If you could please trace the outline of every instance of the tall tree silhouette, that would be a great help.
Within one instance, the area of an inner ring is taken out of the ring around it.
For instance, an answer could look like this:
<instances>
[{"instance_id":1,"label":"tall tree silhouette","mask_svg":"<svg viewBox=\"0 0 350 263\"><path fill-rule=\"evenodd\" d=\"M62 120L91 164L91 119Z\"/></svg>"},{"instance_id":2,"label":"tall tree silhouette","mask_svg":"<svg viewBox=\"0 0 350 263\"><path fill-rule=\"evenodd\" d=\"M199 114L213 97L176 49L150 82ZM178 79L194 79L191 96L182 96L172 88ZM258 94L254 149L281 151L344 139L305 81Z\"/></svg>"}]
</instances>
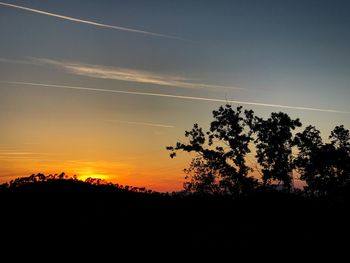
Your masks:
<instances>
[{"instance_id":1,"label":"tall tree silhouette","mask_svg":"<svg viewBox=\"0 0 350 263\"><path fill-rule=\"evenodd\" d=\"M350 183L350 138L349 131L344 128L344 126L336 126L329 137L330 142L324 144L320 136L320 132L313 126L307 126L303 132L296 135L296 143L300 152L295 160L295 166L300 174L302 180L305 180L307 184L306 191L313 194L320 195L324 195L340 193L348 187Z\"/></svg>"},{"instance_id":2,"label":"tall tree silhouette","mask_svg":"<svg viewBox=\"0 0 350 263\"><path fill-rule=\"evenodd\" d=\"M170 146L166 148L171 151L170 157L175 157L177 151L182 151L196 153L188 169L185 169L187 181L184 184L185 190L193 192L210 193L217 193L240 194L245 193L252 189L257 183L256 179L248 176L250 169L246 164L245 157L250 152L249 143L253 140L251 127L254 117L253 111L246 111L242 112L242 107L237 107L235 111L230 104L213 111L214 121L211 122L209 131L205 132L195 123L191 131L185 131L185 136L189 138L188 143L177 142L175 146Z\"/></svg>"},{"instance_id":3,"label":"tall tree silhouette","mask_svg":"<svg viewBox=\"0 0 350 263\"><path fill-rule=\"evenodd\" d=\"M292 130L301 126L299 119L292 120L286 113L278 112L280 113L271 113L271 117L265 120L256 116L253 125L253 129L256 134L256 155L258 162L262 168L262 178L265 185L269 184L274 180L282 182L285 190L290 190L292 185L292 169L293 171L292 154L293 139Z\"/></svg>"},{"instance_id":4,"label":"tall tree silhouette","mask_svg":"<svg viewBox=\"0 0 350 263\"><path fill-rule=\"evenodd\" d=\"M305 180L307 184L306 190L310 192L316 192L316 190L321 188L322 182L323 179L321 177L323 173L322 169L323 163L323 159L324 154L322 152L324 149L322 139L320 135L320 131L313 126L307 126L302 133L296 133L295 142L298 147L299 151L298 155L294 161L294 164L297 170L300 174L300 179Z\"/></svg>"},{"instance_id":5,"label":"tall tree silhouette","mask_svg":"<svg viewBox=\"0 0 350 263\"><path fill-rule=\"evenodd\" d=\"M329 137L332 145L335 149L334 160L335 166L332 170L334 173L334 183L330 186L334 187L330 189L337 194L342 192L349 195L348 191L350 187L350 134L349 130L345 129L343 125L335 127L331 133Z\"/></svg>"}]
</instances>

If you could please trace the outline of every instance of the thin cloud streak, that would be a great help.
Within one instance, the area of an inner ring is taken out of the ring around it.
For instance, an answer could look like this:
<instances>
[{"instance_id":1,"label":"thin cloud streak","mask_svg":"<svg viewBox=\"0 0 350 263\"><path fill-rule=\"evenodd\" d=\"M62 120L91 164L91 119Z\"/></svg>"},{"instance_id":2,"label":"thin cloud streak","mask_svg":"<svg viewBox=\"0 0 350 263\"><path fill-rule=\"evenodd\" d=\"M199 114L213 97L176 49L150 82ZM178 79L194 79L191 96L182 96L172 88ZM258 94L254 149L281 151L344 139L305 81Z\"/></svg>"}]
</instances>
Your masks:
<instances>
[{"instance_id":1,"label":"thin cloud streak","mask_svg":"<svg viewBox=\"0 0 350 263\"><path fill-rule=\"evenodd\" d=\"M95 26L105 28L134 33L144 34L147 35L159 37L172 39L184 41L188 42L192 42L192 41L178 37L169 35L163 34L147 31L140 30L126 27L117 26L100 23L92 21L80 19L72 17L44 11L36 9L26 7L2 2L0 2L0 5L27 11L40 14L54 17L66 20Z\"/></svg>"},{"instance_id":2,"label":"thin cloud streak","mask_svg":"<svg viewBox=\"0 0 350 263\"><path fill-rule=\"evenodd\" d=\"M30 156L0 156L0 160L9 161L26 160L43 160L42 157Z\"/></svg>"},{"instance_id":3,"label":"thin cloud streak","mask_svg":"<svg viewBox=\"0 0 350 263\"><path fill-rule=\"evenodd\" d=\"M14 150L12 151L10 150L0 149L0 160L12 161L15 160L32 160L41 159L44 157L42 156L47 156L51 154L45 153L32 152L18 151Z\"/></svg>"},{"instance_id":4,"label":"thin cloud streak","mask_svg":"<svg viewBox=\"0 0 350 263\"><path fill-rule=\"evenodd\" d=\"M309 107L293 106L276 104L272 104L253 102L232 100L216 99L212 98L200 97L187 96L167 94L161 93L157 93L137 92L120 90L102 89L74 86L58 85L39 83L22 82L10 81L0 81L0 83L3 83L17 85L22 85L35 86L49 88L57 88L66 89L87 91L102 92L122 94L135 95L147 96L158 97L171 98L185 100L206 101L211 102L230 103L244 105L258 106L289 109L296 110L314 111L321 112L335 113L350 114L350 111L345 111L329 109L313 108Z\"/></svg>"},{"instance_id":5,"label":"thin cloud streak","mask_svg":"<svg viewBox=\"0 0 350 263\"><path fill-rule=\"evenodd\" d=\"M141 122L130 121L118 120L108 120L108 122L114 122L127 124L132 125L148 126L152 127L169 128L175 128L175 126L162 124L155 123Z\"/></svg>"},{"instance_id":6,"label":"thin cloud streak","mask_svg":"<svg viewBox=\"0 0 350 263\"><path fill-rule=\"evenodd\" d=\"M5 63L18 64L22 64L29 65L36 64L33 61L21 60L10 59L4 58L0 58L0 63Z\"/></svg>"},{"instance_id":7,"label":"thin cloud streak","mask_svg":"<svg viewBox=\"0 0 350 263\"><path fill-rule=\"evenodd\" d=\"M109 79L130 82L151 84L165 86L186 88L195 89L203 89L203 88L216 90L222 88L226 89L243 90L243 88L236 87L193 82L189 79L181 76L174 76L145 71L116 67L111 67L96 65L77 63L63 62L55 60L43 58L33 58L33 64L38 64L51 65L62 69L71 74L85 76L94 78Z\"/></svg>"},{"instance_id":8,"label":"thin cloud streak","mask_svg":"<svg viewBox=\"0 0 350 263\"><path fill-rule=\"evenodd\" d=\"M47 153L43 153L27 152L5 152L1 151L0 154L1 155L47 155Z\"/></svg>"}]
</instances>

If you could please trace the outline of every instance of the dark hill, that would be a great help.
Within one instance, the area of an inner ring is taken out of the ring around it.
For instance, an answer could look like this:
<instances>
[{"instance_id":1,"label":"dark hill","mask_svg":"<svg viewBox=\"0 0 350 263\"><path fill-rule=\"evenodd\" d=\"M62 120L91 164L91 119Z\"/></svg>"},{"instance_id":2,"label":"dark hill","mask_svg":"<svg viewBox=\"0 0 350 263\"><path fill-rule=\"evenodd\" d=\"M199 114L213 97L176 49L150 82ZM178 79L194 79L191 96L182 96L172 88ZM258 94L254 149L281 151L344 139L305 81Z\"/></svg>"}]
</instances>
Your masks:
<instances>
[{"instance_id":1,"label":"dark hill","mask_svg":"<svg viewBox=\"0 0 350 263\"><path fill-rule=\"evenodd\" d=\"M171 259L178 257L185 259L184 254L198 259L215 257L217 261L227 256L232 262L237 258L277 259L283 257L299 259L305 255L309 257L338 256L345 252L349 244L349 221L347 201L324 200L307 198L301 195L272 191L261 191L242 198L233 198L226 196L209 196L174 194L163 194L136 188L96 183L96 181L84 182L72 179L35 180L4 186L0 188L1 212L0 225L4 251L18 251L11 254L14 260L17 256L40 257L46 251L53 257L69 257L73 255L80 257L118 257L122 255L130 257L156 258Z\"/></svg>"}]
</instances>

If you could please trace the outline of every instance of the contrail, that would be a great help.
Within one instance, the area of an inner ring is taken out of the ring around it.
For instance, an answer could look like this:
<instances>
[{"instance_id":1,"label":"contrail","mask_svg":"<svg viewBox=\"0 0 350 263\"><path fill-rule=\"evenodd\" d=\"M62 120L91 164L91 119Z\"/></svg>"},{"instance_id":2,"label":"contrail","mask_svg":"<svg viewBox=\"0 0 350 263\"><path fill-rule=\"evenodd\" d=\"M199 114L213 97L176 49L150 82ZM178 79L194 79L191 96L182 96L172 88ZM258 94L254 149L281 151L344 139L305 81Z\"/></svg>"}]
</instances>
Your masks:
<instances>
[{"instance_id":1,"label":"contrail","mask_svg":"<svg viewBox=\"0 0 350 263\"><path fill-rule=\"evenodd\" d=\"M90 91L103 92L123 94L147 96L158 97L170 98L186 100L205 101L211 102L230 103L243 105L247 105L268 107L289 109L296 110L301 110L322 112L335 113L350 114L350 111L344 111L329 109L313 108L309 107L293 106L275 104L271 104L254 102L231 100L220 99L201 97L187 96L158 93L139 92L119 90L103 89L92 88L77 86L56 85L52 84L36 83L25 82L5 81L0 81L0 83L3 83L15 85L20 85L37 86L49 88L56 88L77 90Z\"/></svg>"},{"instance_id":2,"label":"contrail","mask_svg":"<svg viewBox=\"0 0 350 263\"><path fill-rule=\"evenodd\" d=\"M123 123L132 125L149 126L153 127L168 128L175 128L175 126L162 124L155 123L143 122L128 121L118 120L108 120L108 122L112 122Z\"/></svg>"},{"instance_id":3,"label":"contrail","mask_svg":"<svg viewBox=\"0 0 350 263\"><path fill-rule=\"evenodd\" d=\"M100 27L129 32L142 34L166 38L179 40L188 42L192 42L192 41L178 37L169 35L163 34L147 31L140 30L126 27L117 26L100 23L92 21L84 20L68 16L61 15L36 9L16 5L3 2L0 2L0 5L10 7L27 11L40 14L54 17L79 23L82 23Z\"/></svg>"}]
</instances>

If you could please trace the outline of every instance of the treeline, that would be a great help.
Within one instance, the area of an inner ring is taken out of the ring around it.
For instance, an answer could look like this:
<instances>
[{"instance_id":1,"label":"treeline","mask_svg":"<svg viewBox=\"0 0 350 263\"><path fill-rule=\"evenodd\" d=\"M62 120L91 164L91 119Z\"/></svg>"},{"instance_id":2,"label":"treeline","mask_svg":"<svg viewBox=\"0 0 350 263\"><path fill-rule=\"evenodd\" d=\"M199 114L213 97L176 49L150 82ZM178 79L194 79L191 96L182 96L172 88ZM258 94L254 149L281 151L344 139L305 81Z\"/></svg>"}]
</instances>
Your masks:
<instances>
[{"instance_id":1,"label":"treeline","mask_svg":"<svg viewBox=\"0 0 350 263\"><path fill-rule=\"evenodd\" d=\"M12 190L28 188L35 186L39 186L41 189L48 188L53 186L62 190L64 190L64 186L69 186L71 189L78 190L83 188L92 187L96 189L117 191L126 192L140 193L155 194L160 194L152 190L148 189L144 187L138 187L126 185L117 184L98 178L88 178L83 181L78 179L76 175L70 176L64 173L56 174L52 174L46 175L42 173L38 173L25 177L19 177L8 182L0 184L0 191L12 191Z\"/></svg>"},{"instance_id":2,"label":"treeline","mask_svg":"<svg viewBox=\"0 0 350 263\"><path fill-rule=\"evenodd\" d=\"M184 186L185 190L189 192L211 194L243 195L259 189L273 188L277 183L287 192L291 192L293 188L293 172L298 174L301 180L305 181L304 193L308 195L323 196L345 195L349 192L350 178L350 132L342 125L336 126L329 136L329 141L323 142L319 130L313 126L308 126L302 131L297 133L293 131L302 126L300 119L293 119L284 112L273 113L266 119L256 116L252 110L243 110L241 106L234 109L231 105L224 105L213 111L213 120L208 131L205 131L195 123L191 131L185 131L186 143L178 142L173 146L166 147L171 151L170 157L174 158L179 151L193 153L194 157L189 166L185 171L186 175ZM249 160L253 165L247 165L248 154L255 149L255 160ZM253 171L261 175L259 179L250 175Z\"/></svg>"}]
</instances>

